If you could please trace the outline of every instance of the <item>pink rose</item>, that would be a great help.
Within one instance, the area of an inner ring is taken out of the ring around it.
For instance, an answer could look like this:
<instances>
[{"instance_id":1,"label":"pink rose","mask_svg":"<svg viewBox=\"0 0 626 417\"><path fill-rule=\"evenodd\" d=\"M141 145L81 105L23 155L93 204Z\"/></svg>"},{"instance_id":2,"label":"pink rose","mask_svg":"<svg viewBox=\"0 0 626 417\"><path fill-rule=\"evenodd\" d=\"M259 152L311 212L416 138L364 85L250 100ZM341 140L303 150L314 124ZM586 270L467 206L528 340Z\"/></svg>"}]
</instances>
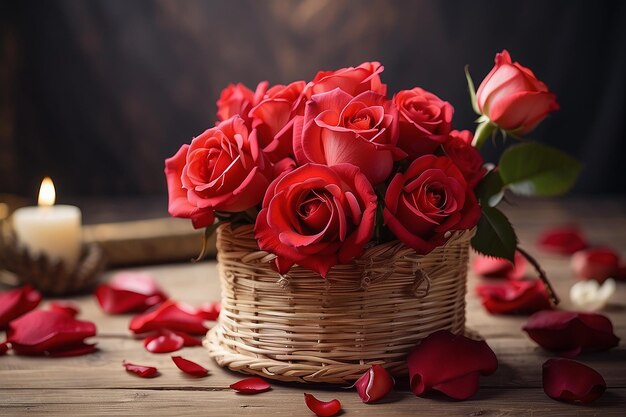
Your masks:
<instances>
[{"instance_id":1,"label":"pink rose","mask_svg":"<svg viewBox=\"0 0 626 417\"><path fill-rule=\"evenodd\" d=\"M431 93L417 87L410 90L404 90L397 93L393 99L399 114L400 135L398 145L412 160L423 155L433 153L438 146L447 140L450 131L452 127L452 119L454 110L451 104Z\"/></svg>"},{"instance_id":2,"label":"pink rose","mask_svg":"<svg viewBox=\"0 0 626 417\"><path fill-rule=\"evenodd\" d=\"M374 185L383 182L391 172L394 160L400 159L406 155L396 147L397 137L397 114L392 102L381 95L371 91L364 92L355 97L338 88L328 92L315 95L307 102L304 116L296 119L294 129L294 151L297 161L301 165L308 162L312 162L330 166L345 163L356 165Z\"/></svg>"},{"instance_id":3,"label":"pink rose","mask_svg":"<svg viewBox=\"0 0 626 417\"><path fill-rule=\"evenodd\" d=\"M312 81L305 87L305 94L308 99L317 94L331 91L338 88L351 95L355 96L367 91L371 91L385 96L387 92L387 86L381 82L380 74L385 68L378 62L366 62L356 67L343 68L335 71L322 71L318 72Z\"/></svg>"},{"instance_id":4,"label":"pink rose","mask_svg":"<svg viewBox=\"0 0 626 417\"><path fill-rule=\"evenodd\" d=\"M353 165L341 164L330 167L316 164L306 164L290 172L286 172L272 182L265 195L262 208L257 217L255 228L255 236L260 248L276 255L277 270L282 274L286 273L294 263L314 271L325 277L332 266L338 263L347 263L361 254L365 245L371 240L374 231L377 197L366 177Z\"/></svg>"},{"instance_id":5,"label":"pink rose","mask_svg":"<svg viewBox=\"0 0 626 417\"><path fill-rule=\"evenodd\" d=\"M450 158L425 155L413 161L405 173L399 173L392 179L385 196L385 207L383 214L385 223L398 239L420 254L427 254L436 247L445 244L447 231L471 229L477 224L481 214L480 208L473 193L467 184L462 174Z\"/></svg>"},{"instance_id":6,"label":"pink rose","mask_svg":"<svg viewBox=\"0 0 626 417\"><path fill-rule=\"evenodd\" d=\"M524 134L532 130L551 112L560 109L556 100L556 96L550 92L545 84L537 79L531 70L517 63L513 63L508 51L504 50L495 56L495 65L479 86L476 96L478 109L484 115L494 124L505 130L518 134Z\"/></svg>"},{"instance_id":7,"label":"pink rose","mask_svg":"<svg viewBox=\"0 0 626 417\"><path fill-rule=\"evenodd\" d=\"M487 169L483 166L484 162L482 157L477 149L471 146L472 137L472 133L466 130L461 132L455 130L449 133L449 139L443 145L443 149L446 155L452 160L462 173L470 187L473 188L478 184L486 173Z\"/></svg>"},{"instance_id":8,"label":"pink rose","mask_svg":"<svg viewBox=\"0 0 626 417\"><path fill-rule=\"evenodd\" d=\"M268 84L266 80L257 85L255 93L241 83L235 84L230 84L222 90L220 97L216 103L218 108L217 115L219 121L224 121L236 115L238 115L248 122L248 114L252 107L259 103L267 90Z\"/></svg>"},{"instance_id":9,"label":"pink rose","mask_svg":"<svg viewBox=\"0 0 626 417\"><path fill-rule=\"evenodd\" d=\"M284 158L293 156L293 132L294 116L303 114L304 108L304 97L302 93L305 86L305 81L297 81L286 86L282 85L275 85L267 91L264 97L248 114L252 121L251 126L256 129L260 145L272 161L278 161Z\"/></svg>"},{"instance_id":10,"label":"pink rose","mask_svg":"<svg viewBox=\"0 0 626 417\"><path fill-rule=\"evenodd\" d=\"M172 216L191 218L195 228L207 226L213 222L213 211L239 212L254 206L260 202L271 178L271 167L259 149L255 130L250 133L242 118L235 116L222 122L193 139L191 145L183 145L173 157L166 160L165 167L169 196L169 211Z\"/></svg>"}]
</instances>

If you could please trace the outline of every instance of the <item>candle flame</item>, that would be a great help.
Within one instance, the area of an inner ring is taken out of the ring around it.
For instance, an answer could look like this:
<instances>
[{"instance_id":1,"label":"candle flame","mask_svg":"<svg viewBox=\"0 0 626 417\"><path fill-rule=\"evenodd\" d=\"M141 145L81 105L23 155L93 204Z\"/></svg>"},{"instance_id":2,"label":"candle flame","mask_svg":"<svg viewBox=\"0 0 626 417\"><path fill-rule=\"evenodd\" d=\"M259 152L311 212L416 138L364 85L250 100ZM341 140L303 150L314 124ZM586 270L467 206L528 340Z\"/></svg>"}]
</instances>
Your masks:
<instances>
[{"instance_id":1,"label":"candle flame","mask_svg":"<svg viewBox=\"0 0 626 417\"><path fill-rule=\"evenodd\" d=\"M38 202L39 206L53 206L55 202L55 190L54 185L50 177L45 177L42 182L39 193Z\"/></svg>"}]
</instances>

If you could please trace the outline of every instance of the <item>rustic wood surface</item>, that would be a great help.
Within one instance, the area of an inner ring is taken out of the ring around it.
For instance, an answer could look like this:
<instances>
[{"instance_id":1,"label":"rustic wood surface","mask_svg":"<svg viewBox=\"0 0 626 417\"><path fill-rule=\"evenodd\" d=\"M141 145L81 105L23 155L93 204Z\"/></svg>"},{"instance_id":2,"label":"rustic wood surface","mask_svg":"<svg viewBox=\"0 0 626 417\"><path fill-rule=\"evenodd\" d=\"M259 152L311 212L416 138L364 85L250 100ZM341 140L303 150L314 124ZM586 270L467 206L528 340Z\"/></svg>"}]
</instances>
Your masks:
<instances>
[{"instance_id":1,"label":"rustic wood surface","mask_svg":"<svg viewBox=\"0 0 626 417\"><path fill-rule=\"evenodd\" d=\"M273 383L272 391L253 396L238 395L227 387L244 376L220 368L212 362L203 347L185 348L178 353L211 369L207 378L187 377L174 366L168 354L151 354L144 350L141 340L134 339L127 329L130 315L106 316L90 295L72 299L82 308L81 318L92 320L98 325L98 352L81 357L52 359L11 356L0 357L0 415L154 415L203 415L304 416L313 415L304 405L303 392L311 392L323 400L338 398L343 404L343 415L502 416L577 416L581 415L626 416L626 283L620 283L612 302L605 312L614 323L616 333L622 340L619 347L607 352L583 355L576 359L593 367L604 376L609 389L600 400L589 406L570 405L552 400L545 395L541 386L541 364L553 355L537 347L520 329L526 317L492 316L486 313L473 293L477 278L470 275L468 286L468 326L481 333L498 356L499 368L493 375L481 378L481 389L475 397L465 402L452 401L440 395L431 395L425 398L416 397L408 391L406 381L399 381L397 389L381 404L364 405L354 391L331 387ZM517 229L522 245L537 256L552 279L563 301L563 308L569 308L567 293L573 281L568 258L541 253L533 244L539 232L547 226L572 222L580 224L593 243L611 245L626 257L626 205L624 201L594 200L586 201L519 202L507 210ZM188 263L145 267L175 299L197 304L220 298L215 261L192 265ZM153 379L142 379L125 372L122 367L122 360L157 366L162 375Z\"/></svg>"}]
</instances>

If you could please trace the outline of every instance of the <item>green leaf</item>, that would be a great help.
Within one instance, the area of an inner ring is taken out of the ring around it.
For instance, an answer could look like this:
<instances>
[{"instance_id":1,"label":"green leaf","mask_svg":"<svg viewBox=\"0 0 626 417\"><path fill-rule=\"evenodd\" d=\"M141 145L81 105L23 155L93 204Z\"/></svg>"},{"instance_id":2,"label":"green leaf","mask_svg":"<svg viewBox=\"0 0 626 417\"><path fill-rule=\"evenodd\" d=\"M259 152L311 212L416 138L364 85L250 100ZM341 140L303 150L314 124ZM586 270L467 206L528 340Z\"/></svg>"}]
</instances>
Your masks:
<instances>
[{"instance_id":1,"label":"green leaf","mask_svg":"<svg viewBox=\"0 0 626 417\"><path fill-rule=\"evenodd\" d=\"M498 172L493 170L492 170L481 180L474 190L475 194L482 206L489 205L487 206L495 207L502 199L504 195L504 184Z\"/></svg>"},{"instance_id":2,"label":"green leaf","mask_svg":"<svg viewBox=\"0 0 626 417\"><path fill-rule=\"evenodd\" d=\"M497 126L493 125L488 119L483 121L477 126L472 143L475 148L480 149L483 145L487 138L491 136L494 132L496 127ZM481 117L479 120L483 120Z\"/></svg>"},{"instance_id":3,"label":"green leaf","mask_svg":"<svg viewBox=\"0 0 626 417\"><path fill-rule=\"evenodd\" d=\"M502 155L499 164L499 172L504 184L516 194L528 196L551 196L563 194L573 186L581 170L581 164L573 158L557 149L535 142L527 142L509 147Z\"/></svg>"},{"instance_id":4,"label":"green leaf","mask_svg":"<svg viewBox=\"0 0 626 417\"><path fill-rule=\"evenodd\" d=\"M495 257L504 258L514 262L514 256L517 245L517 238L514 229L504 214L499 210L493 207L485 206L482 209L482 215L479 221L476 234L472 239L471 243L473 248L478 252L485 255Z\"/></svg>"},{"instance_id":5,"label":"green leaf","mask_svg":"<svg viewBox=\"0 0 626 417\"><path fill-rule=\"evenodd\" d=\"M208 241L211 236L224 221L218 220L211 225L206 227L204 231L202 247L201 251L197 258L192 259L191 262L195 263L199 262L205 258L207 253L208 247Z\"/></svg>"},{"instance_id":6,"label":"green leaf","mask_svg":"<svg viewBox=\"0 0 626 417\"><path fill-rule=\"evenodd\" d=\"M469 65L465 65L465 73L469 91L472 107L475 113L480 114L480 112L478 108L476 97L475 87L473 81L469 72Z\"/></svg>"}]
</instances>

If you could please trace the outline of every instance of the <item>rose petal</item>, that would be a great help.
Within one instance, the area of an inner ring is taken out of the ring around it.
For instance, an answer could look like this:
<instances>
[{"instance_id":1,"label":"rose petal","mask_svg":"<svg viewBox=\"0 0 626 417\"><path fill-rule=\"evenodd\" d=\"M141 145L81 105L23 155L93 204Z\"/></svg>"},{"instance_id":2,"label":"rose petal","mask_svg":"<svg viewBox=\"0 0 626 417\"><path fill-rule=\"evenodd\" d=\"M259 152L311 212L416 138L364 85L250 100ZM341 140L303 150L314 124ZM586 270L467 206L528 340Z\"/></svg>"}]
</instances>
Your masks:
<instances>
[{"instance_id":1,"label":"rose petal","mask_svg":"<svg viewBox=\"0 0 626 417\"><path fill-rule=\"evenodd\" d=\"M168 300L156 308L152 310L134 317L129 324L129 329L136 334L165 329L184 332L192 334L205 334L208 329L204 326L202 318L197 316L197 312L192 308L183 304L178 303L172 300Z\"/></svg>"},{"instance_id":2,"label":"rose petal","mask_svg":"<svg viewBox=\"0 0 626 417\"><path fill-rule=\"evenodd\" d=\"M482 302L486 310L492 314L526 314L548 309L552 309L544 284L539 280L531 281L508 281L494 285L477 285L476 291Z\"/></svg>"},{"instance_id":3,"label":"rose petal","mask_svg":"<svg viewBox=\"0 0 626 417\"><path fill-rule=\"evenodd\" d=\"M606 391L606 383L603 377L595 370L581 363L572 360L571 359L550 359L543 364L543 384L544 392L551 398L567 402L578 402L586 404L596 400Z\"/></svg>"},{"instance_id":4,"label":"rose petal","mask_svg":"<svg viewBox=\"0 0 626 417\"><path fill-rule=\"evenodd\" d=\"M188 374L198 377L204 377L208 375L208 370L196 363L181 357L182 356L172 356L171 358L177 367L182 371Z\"/></svg>"},{"instance_id":5,"label":"rose petal","mask_svg":"<svg viewBox=\"0 0 626 417\"><path fill-rule=\"evenodd\" d=\"M178 331L174 331L172 332L179 336L183 339L183 345L184 347L188 347L201 346L202 344L202 340L186 333L184 332Z\"/></svg>"},{"instance_id":6,"label":"rose petal","mask_svg":"<svg viewBox=\"0 0 626 417\"><path fill-rule=\"evenodd\" d=\"M218 301L208 303L204 303L197 307L197 316L201 317L203 320L212 321L217 321L221 310L221 303Z\"/></svg>"},{"instance_id":7,"label":"rose petal","mask_svg":"<svg viewBox=\"0 0 626 417\"><path fill-rule=\"evenodd\" d=\"M97 348L95 344L89 344L82 342L69 346L65 346L58 350L51 350L47 352L47 355L51 357L65 357L78 356L95 352Z\"/></svg>"},{"instance_id":8,"label":"rose petal","mask_svg":"<svg viewBox=\"0 0 626 417\"><path fill-rule=\"evenodd\" d=\"M607 317L597 313L583 313L563 311L552 311L547 310L536 313L530 317L523 328L533 340L545 349L557 352L562 356L573 357L582 352L607 350L618 345L620 339L613 333L613 327L611 322Z\"/></svg>"},{"instance_id":9,"label":"rose petal","mask_svg":"<svg viewBox=\"0 0 626 417\"><path fill-rule=\"evenodd\" d=\"M376 402L383 398L391 391L395 384L393 377L389 374L385 368L380 365L374 365L356 381L355 386L360 397L364 403Z\"/></svg>"},{"instance_id":10,"label":"rose petal","mask_svg":"<svg viewBox=\"0 0 626 417\"><path fill-rule=\"evenodd\" d=\"M485 341L476 341L461 335L455 335L446 330L440 330L426 337L409 355L407 359L407 365L409 370L411 390L417 395L421 395L431 389L439 391L452 398L460 400L468 398L475 394L479 386L479 374L487 375L495 372L498 366L497 358ZM445 362L446 366L440 366Z\"/></svg>"},{"instance_id":11,"label":"rose petal","mask_svg":"<svg viewBox=\"0 0 626 417\"><path fill-rule=\"evenodd\" d=\"M159 375L158 371L156 367L133 364L125 361L123 361L123 365L126 371L133 373L140 377L145 378L150 378L155 377Z\"/></svg>"},{"instance_id":12,"label":"rose petal","mask_svg":"<svg viewBox=\"0 0 626 417\"><path fill-rule=\"evenodd\" d=\"M239 381L235 383L230 385L230 388L242 394L255 394L267 391L271 389L271 385L263 379L258 377L251 377Z\"/></svg>"},{"instance_id":13,"label":"rose petal","mask_svg":"<svg viewBox=\"0 0 626 417\"><path fill-rule=\"evenodd\" d=\"M34 310L11 322L7 334L7 342L11 343L12 349L19 354L33 355L64 351L66 349L71 349L77 345L82 343L85 338L96 336L96 326L91 322L78 320L65 313L43 310ZM81 345L81 350L85 347Z\"/></svg>"},{"instance_id":14,"label":"rose petal","mask_svg":"<svg viewBox=\"0 0 626 417\"><path fill-rule=\"evenodd\" d=\"M21 287L6 291L0 292L0 330L5 329L9 323L11 321L34 309L41 302L41 294L28 284Z\"/></svg>"},{"instance_id":15,"label":"rose petal","mask_svg":"<svg viewBox=\"0 0 626 417\"><path fill-rule=\"evenodd\" d=\"M3 342L1 343L0 344L0 356L5 355L8 351L9 347L7 342Z\"/></svg>"},{"instance_id":16,"label":"rose petal","mask_svg":"<svg viewBox=\"0 0 626 417\"><path fill-rule=\"evenodd\" d=\"M550 229L543 232L539 238L537 243L540 248L548 252L563 254L572 254L580 250L587 248L588 245L586 239L577 227L565 226Z\"/></svg>"},{"instance_id":17,"label":"rose petal","mask_svg":"<svg viewBox=\"0 0 626 417\"><path fill-rule=\"evenodd\" d=\"M100 285L97 289L95 294L98 301L103 310L109 314L118 314L137 311L142 312L149 308L166 300L168 297L159 287L150 274L135 272L121 272L114 275L109 284Z\"/></svg>"},{"instance_id":18,"label":"rose petal","mask_svg":"<svg viewBox=\"0 0 626 417\"><path fill-rule=\"evenodd\" d=\"M341 410L341 404L339 400L335 399L325 402L319 400L311 394L304 393L305 403L310 410L320 417L331 417L337 415Z\"/></svg>"},{"instance_id":19,"label":"rose petal","mask_svg":"<svg viewBox=\"0 0 626 417\"><path fill-rule=\"evenodd\" d=\"M49 303L49 310L64 313L69 315L72 317L76 317L80 312L80 308L75 304L70 302L64 301L57 301Z\"/></svg>"},{"instance_id":20,"label":"rose petal","mask_svg":"<svg viewBox=\"0 0 626 417\"><path fill-rule=\"evenodd\" d=\"M515 254L515 265L506 259L490 257L478 254L474 258L472 264L472 269L476 274L484 277L495 278L523 279L527 263L525 258L517 251Z\"/></svg>"},{"instance_id":21,"label":"rose petal","mask_svg":"<svg viewBox=\"0 0 626 417\"><path fill-rule=\"evenodd\" d=\"M147 337L144 341L144 346L150 353L167 353L176 351L180 349L184 346L184 338L171 331L165 330L161 330L158 334Z\"/></svg>"},{"instance_id":22,"label":"rose petal","mask_svg":"<svg viewBox=\"0 0 626 417\"><path fill-rule=\"evenodd\" d=\"M615 251L609 248L592 248L576 252L571 259L571 265L574 272L578 278L586 280L593 279L601 283L610 277L615 277L619 271L619 256Z\"/></svg>"},{"instance_id":23,"label":"rose petal","mask_svg":"<svg viewBox=\"0 0 626 417\"><path fill-rule=\"evenodd\" d=\"M619 266L618 271L615 277L618 280L622 281L626 281L626 264L623 264Z\"/></svg>"}]
</instances>

